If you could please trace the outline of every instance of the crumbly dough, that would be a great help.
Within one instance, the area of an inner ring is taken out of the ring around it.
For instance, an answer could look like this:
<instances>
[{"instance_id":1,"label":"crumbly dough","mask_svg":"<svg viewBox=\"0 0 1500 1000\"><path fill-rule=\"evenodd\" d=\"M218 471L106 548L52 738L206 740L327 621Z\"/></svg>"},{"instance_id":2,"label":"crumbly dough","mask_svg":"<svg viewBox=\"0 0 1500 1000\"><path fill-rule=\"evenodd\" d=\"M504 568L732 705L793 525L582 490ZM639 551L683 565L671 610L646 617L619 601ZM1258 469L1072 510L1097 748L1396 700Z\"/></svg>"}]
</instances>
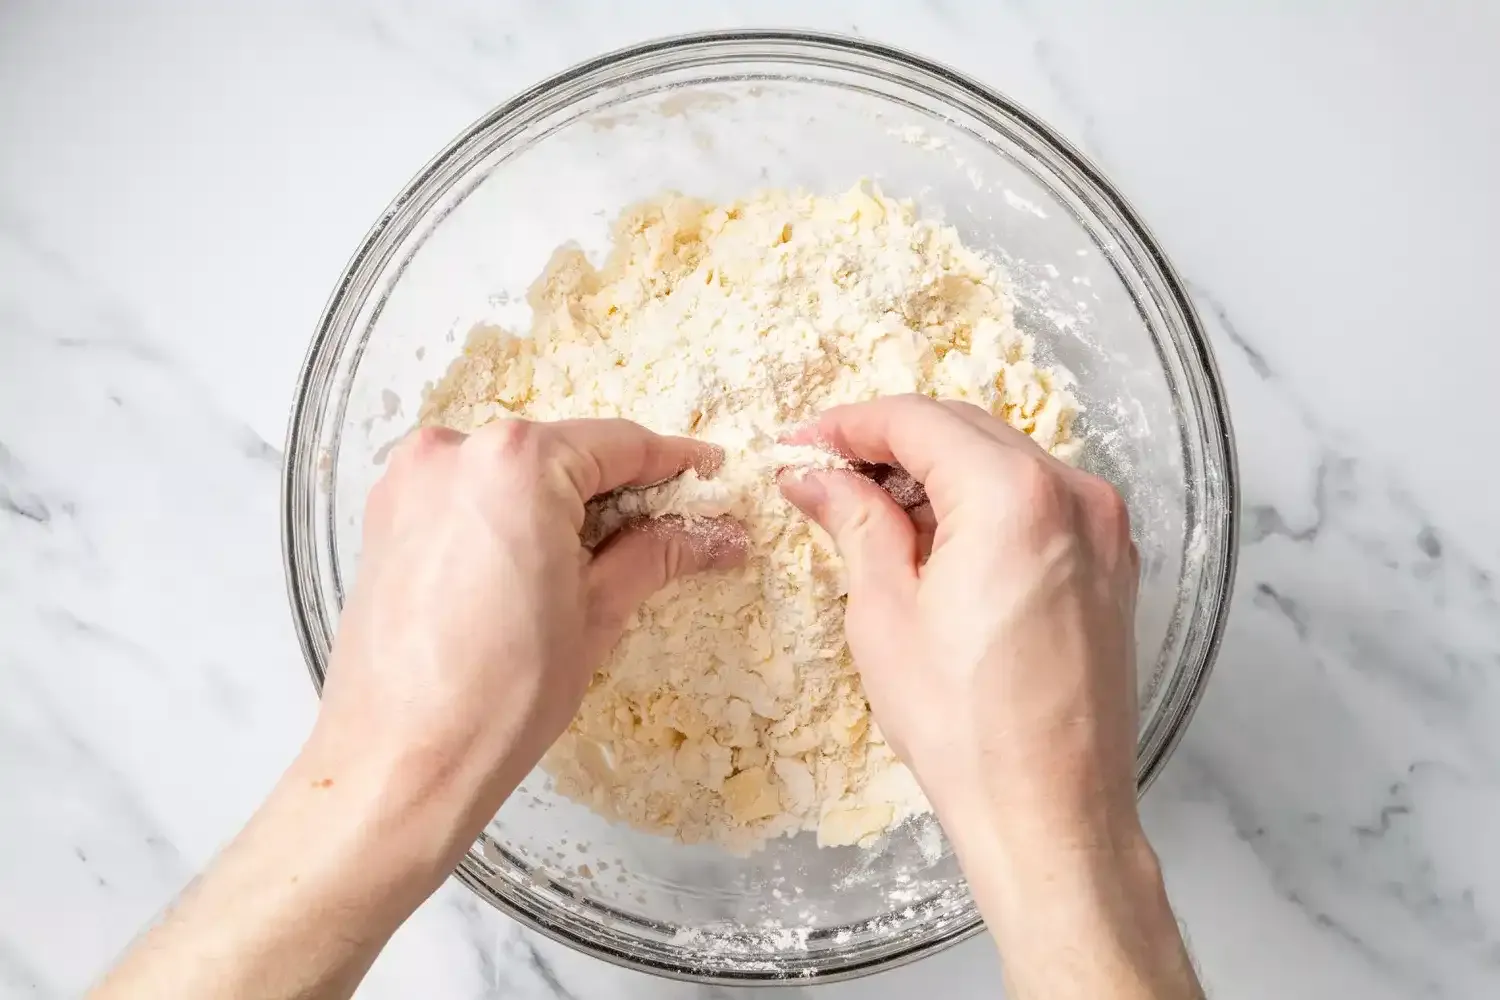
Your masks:
<instances>
[{"instance_id":1,"label":"crumbly dough","mask_svg":"<svg viewBox=\"0 0 1500 1000\"><path fill-rule=\"evenodd\" d=\"M735 515L746 523L752 548L745 569L676 581L641 607L611 658L598 672L574 721L543 762L560 792L635 827L747 851L778 835L816 829L820 845L864 844L929 806L874 724L842 634L845 587L840 561L828 538L781 498L774 481L777 467L831 461L820 453L776 444L778 435L830 405L908 391L968 400L993 411L1062 458L1072 457L1075 403L1059 372L1032 363L1032 342L1016 329L1003 275L989 259L965 247L955 229L918 218L914 207L865 182L836 197L771 191L725 205L669 194L632 206L616 221L609 258L597 269L577 247L561 247L529 293L534 322L529 337L482 325L424 403L421 420L467 431L496 418L627 417L662 433L697 436L725 447L726 463L712 479L690 474L632 498L635 514Z\"/></svg>"}]
</instances>

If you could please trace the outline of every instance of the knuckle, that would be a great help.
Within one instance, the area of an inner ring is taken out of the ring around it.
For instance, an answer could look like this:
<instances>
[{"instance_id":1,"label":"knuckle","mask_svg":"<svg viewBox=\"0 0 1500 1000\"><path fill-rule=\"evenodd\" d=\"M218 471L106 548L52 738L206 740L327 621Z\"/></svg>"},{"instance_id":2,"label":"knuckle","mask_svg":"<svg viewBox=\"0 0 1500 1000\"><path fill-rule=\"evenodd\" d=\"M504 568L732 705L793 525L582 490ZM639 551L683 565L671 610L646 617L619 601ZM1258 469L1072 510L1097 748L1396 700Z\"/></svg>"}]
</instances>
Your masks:
<instances>
[{"instance_id":1,"label":"knuckle","mask_svg":"<svg viewBox=\"0 0 1500 1000\"><path fill-rule=\"evenodd\" d=\"M388 471L371 488L366 498L364 520L366 525L382 522L389 517L394 506L396 487L393 482L394 474Z\"/></svg>"},{"instance_id":2,"label":"knuckle","mask_svg":"<svg viewBox=\"0 0 1500 1000\"><path fill-rule=\"evenodd\" d=\"M843 511L834 534L836 539L843 545L857 545L871 534L875 527L875 513L868 504L854 504Z\"/></svg>"},{"instance_id":3,"label":"knuckle","mask_svg":"<svg viewBox=\"0 0 1500 1000\"><path fill-rule=\"evenodd\" d=\"M1039 457L1023 462L1014 473L1011 489L1016 497L1038 518L1051 518L1066 514L1069 504L1069 494L1060 474Z\"/></svg>"},{"instance_id":4,"label":"knuckle","mask_svg":"<svg viewBox=\"0 0 1500 1000\"><path fill-rule=\"evenodd\" d=\"M1129 513L1127 505L1123 497L1113 484L1101 478L1090 477L1092 496L1101 516L1107 519L1112 523L1129 525Z\"/></svg>"},{"instance_id":5,"label":"knuckle","mask_svg":"<svg viewBox=\"0 0 1500 1000\"><path fill-rule=\"evenodd\" d=\"M1109 538L1118 545L1129 544L1131 538L1129 509L1122 495L1112 484L1102 478L1090 477L1089 497L1093 518L1107 533Z\"/></svg>"},{"instance_id":6,"label":"knuckle","mask_svg":"<svg viewBox=\"0 0 1500 1000\"><path fill-rule=\"evenodd\" d=\"M969 401L956 399L943 399L938 401L940 405L960 415L966 415L972 419L994 420L994 415L987 410Z\"/></svg>"},{"instance_id":7,"label":"knuckle","mask_svg":"<svg viewBox=\"0 0 1500 1000\"><path fill-rule=\"evenodd\" d=\"M917 392L899 394L894 398L911 407L920 407L935 410L945 409L945 404L924 393Z\"/></svg>"},{"instance_id":8,"label":"knuckle","mask_svg":"<svg viewBox=\"0 0 1500 1000\"><path fill-rule=\"evenodd\" d=\"M546 437L541 426L533 422L517 418L504 418L485 425L471 439L475 446L473 454L484 467L491 469L498 467L520 471L527 479L538 479L546 451Z\"/></svg>"},{"instance_id":9,"label":"knuckle","mask_svg":"<svg viewBox=\"0 0 1500 1000\"><path fill-rule=\"evenodd\" d=\"M476 435L490 454L501 456L513 456L522 454L532 449L538 436L538 426L527 420L516 418L502 418L485 425Z\"/></svg>"},{"instance_id":10,"label":"knuckle","mask_svg":"<svg viewBox=\"0 0 1500 1000\"><path fill-rule=\"evenodd\" d=\"M1130 513L1127 502L1115 486L1106 480L1093 476L1084 476L1079 488L1083 497L1091 542L1097 552L1111 564L1135 574L1140 568L1140 555L1132 537Z\"/></svg>"},{"instance_id":11,"label":"knuckle","mask_svg":"<svg viewBox=\"0 0 1500 1000\"><path fill-rule=\"evenodd\" d=\"M1079 500L1069 486L1063 473L1041 457L1028 460L1007 473L1007 479L999 486L1008 498L1006 502L1021 536L1029 539L1031 544L1043 544L1059 537L1076 535L1079 530Z\"/></svg>"},{"instance_id":12,"label":"knuckle","mask_svg":"<svg viewBox=\"0 0 1500 1000\"><path fill-rule=\"evenodd\" d=\"M449 428L437 425L428 425L416 429L403 438L393 451L391 465L395 467L425 460L442 451L453 443L457 433Z\"/></svg>"}]
</instances>

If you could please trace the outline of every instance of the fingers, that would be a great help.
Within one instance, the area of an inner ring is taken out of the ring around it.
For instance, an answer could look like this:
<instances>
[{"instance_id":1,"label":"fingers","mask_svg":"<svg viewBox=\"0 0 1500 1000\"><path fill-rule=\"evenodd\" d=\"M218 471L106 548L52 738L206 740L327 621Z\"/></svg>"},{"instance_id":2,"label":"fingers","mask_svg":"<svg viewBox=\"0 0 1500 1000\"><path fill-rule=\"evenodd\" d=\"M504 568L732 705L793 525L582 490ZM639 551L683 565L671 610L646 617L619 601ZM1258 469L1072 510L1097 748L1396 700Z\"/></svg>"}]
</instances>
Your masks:
<instances>
[{"instance_id":1,"label":"fingers","mask_svg":"<svg viewBox=\"0 0 1500 1000\"><path fill-rule=\"evenodd\" d=\"M548 425L548 432L563 446L562 453L569 472L583 499L624 486L646 486L665 481L693 466L706 473L714 470L722 459L722 451L715 446L691 439L658 435L635 423L621 419L566 420Z\"/></svg>"},{"instance_id":2,"label":"fingers","mask_svg":"<svg viewBox=\"0 0 1500 1000\"><path fill-rule=\"evenodd\" d=\"M416 428L410 432L397 443L391 451L388 463L388 469L399 468L423 456L428 455L443 448L454 446L463 442L467 438L464 434L441 425L429 425Z\"/></svg>"},{"instance_id":3,"label":"fingers","mask_svg":"<svg viewBox=\"0 0 1500 1000\"><path fill-rule=\"evenodd\" d=\"M942 399L936 401L940 405L976 429L1003 444L1017 446L1034 445L1030 438L1025 434L978 405L964 401L953 399Z\"/></svg>"},{"instance_id":4,"label":"fingers","mask_svg":"<svg viewBox=\"0 0 1500 1000\"><path fill-rule=\"evenodd\" d=\"M544 454L555 456L583 500L623 486L647 486L662 482L692 467L706 474L716 470L722 459L722 450L712 444L691 439L659 435L631 421L620 419L592 419L541 423L512 420L494 421L474 433L476 438L492 438L505 450L521 450L529 444L546 443Z\"/></svg>"},{"instance_id":5,"label":"fingers","mask_svg":"<svg viewBox=\"0 0 1500 1000\"><path fill-rule=\"evenodd\" d=\"M596 549L586 574L590 629L596 631L606 648L614 643L632 613L648 597L678 577L713 569L729 569L744 563L749 545L743 526L729 518L687 520L669 517L639 521L620 530Z\"/></svg>"},{"instance_id":6,"label":"fingers","mask_svg":"<svg viewBox=\"0 0 1500 1000\"><path fill-rule=\"evenodd\" d=\"M904 395L830 408L814 423L798 430L789 439L790 443L818 444L863 461L901 464L917 481L923 483L939 518L954 510L973 490L987 488L983 480L976 480L975 471L1028 453L1017 445L1031 446L1025 436L1016 431L1013 436L984 425L976 418L984 411L963 404L953 407L921 395ZM1002 422L989 418L996 425L1004 426Z\"/></svg>"},{"instance_id":7,"label":"fingers","mask_svg":"<svg viewBox=\"0 0 1500 1000\"><path fill-rule=\"evenodd\" d=\"M1034 458L1039 458L1056 469L1066 470L1070 473L1078 472L1074 467L1052 455L1023 432L978 406L964 401L949 399L937 401L964 420L1002 444L1029 451Z\"/></svg>"},{"instance_id":8,"label":"fingers","mask_svg":"<svg viewBox=\"0 0 1500 1000\"><path fill-rule=\"evenodd\" d=\"M884 489L869 480L848 470L784 472L778 481L784 496L832 536L847 569L851 601L882 605L894 614L908 606L917 586L917 531L906 514Z\"/></svg>"}]
</instances>

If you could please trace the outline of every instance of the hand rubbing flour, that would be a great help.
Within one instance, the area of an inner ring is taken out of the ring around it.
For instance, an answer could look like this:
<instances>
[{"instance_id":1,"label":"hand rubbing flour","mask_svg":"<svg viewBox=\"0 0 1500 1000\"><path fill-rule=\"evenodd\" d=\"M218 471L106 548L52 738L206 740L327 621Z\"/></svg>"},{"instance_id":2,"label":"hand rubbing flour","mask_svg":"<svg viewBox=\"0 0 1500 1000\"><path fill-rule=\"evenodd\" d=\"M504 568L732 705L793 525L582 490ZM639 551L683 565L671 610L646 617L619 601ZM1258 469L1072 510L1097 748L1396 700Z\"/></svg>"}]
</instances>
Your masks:
<instances>
[{"instance_id":1,"label":"hand rubbing flour","mask_svg":"<svg viewBox=\"0 0 1500 1000\"><path fill-rule=\"evenodd\" d=\"M905 391L968 400L997 414L1061 458L1073 456L1075 403L1059 373L1033 363L1031 340L1016 329L1003 275L988 258L965 247L954 229L919 219L911 202L892 200L867 181L836 197L772 191L724 205L668 194L634 205L618 218L608 259L596 269L576 247L560 248L529 293L534 322L529 337L482 325L423 403L421 420L468 431L496 418L627 417L661 433L694 436L723 446L726 461L712 478L690 472L670 483L618 499L627 514L739 517L747 526L751 547L745 569L679 580L645 603L592 683L579 714L543 761L560 792L631 826L744 851L780 835L815 829L821 845L869 844L890 827L929 808L912 775L897 759L874 724L843 637L844 579L831 540L780 497L774 473L784 466L838 464L835 456L776 443L779 435L829 406Z\"/></svg>"}]
</instances>

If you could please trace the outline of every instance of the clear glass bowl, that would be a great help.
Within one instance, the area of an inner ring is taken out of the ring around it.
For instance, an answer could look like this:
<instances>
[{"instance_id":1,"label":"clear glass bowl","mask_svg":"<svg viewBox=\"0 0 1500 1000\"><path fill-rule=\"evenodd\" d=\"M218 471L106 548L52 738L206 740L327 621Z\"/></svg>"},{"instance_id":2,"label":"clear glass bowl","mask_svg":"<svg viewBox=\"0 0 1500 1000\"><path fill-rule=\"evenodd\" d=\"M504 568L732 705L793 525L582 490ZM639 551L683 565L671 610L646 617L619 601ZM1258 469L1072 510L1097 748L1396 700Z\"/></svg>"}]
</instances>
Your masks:
<instances>
[{"instance_id":1,"label":"clear glass bowl","mask_svg":"<svg viewBox=\"0 0 1500 1000\"><path fill-rule=\"evenodd\" d=\"M967 242L1004 260L1014 278L1020 325L1036 335L1043 356L1074 372L1085 409L1086 466L1115 481L1129 503L1143 566L1138 633L1142 699L1137 775L1143 790L1166 760L1199 699L1223 625L1235 561L1237 489L1231 430L1209 345L1180 282L1142 222L1099 172L1047 126L1002 96L925 59L859 40L781 32L734 32L665 40L606 55L535 86L478 121L425 167L390 206L363 241L331 297L304 363L290 425L284 485L285 560L293 611L313 678L321 686L342 599L358 559L361 509L390 444L411 426L424 385L444 371L476 317L527 328L524 291L556 246L570 239L601 252L610 218L629 202L669 189L729 199L769 186L836 192L867 176L959 228ZM982 926L959 870L934 821L911 821L876 849L817 849L810 835L781 840L746 858L619 828L548 792L545 776L535 772L490 825L456 874L479 895L539 931L610 961L689 980L747 982L843 979L912 960L968 937Z\"/></svg>"}]
</instances>

